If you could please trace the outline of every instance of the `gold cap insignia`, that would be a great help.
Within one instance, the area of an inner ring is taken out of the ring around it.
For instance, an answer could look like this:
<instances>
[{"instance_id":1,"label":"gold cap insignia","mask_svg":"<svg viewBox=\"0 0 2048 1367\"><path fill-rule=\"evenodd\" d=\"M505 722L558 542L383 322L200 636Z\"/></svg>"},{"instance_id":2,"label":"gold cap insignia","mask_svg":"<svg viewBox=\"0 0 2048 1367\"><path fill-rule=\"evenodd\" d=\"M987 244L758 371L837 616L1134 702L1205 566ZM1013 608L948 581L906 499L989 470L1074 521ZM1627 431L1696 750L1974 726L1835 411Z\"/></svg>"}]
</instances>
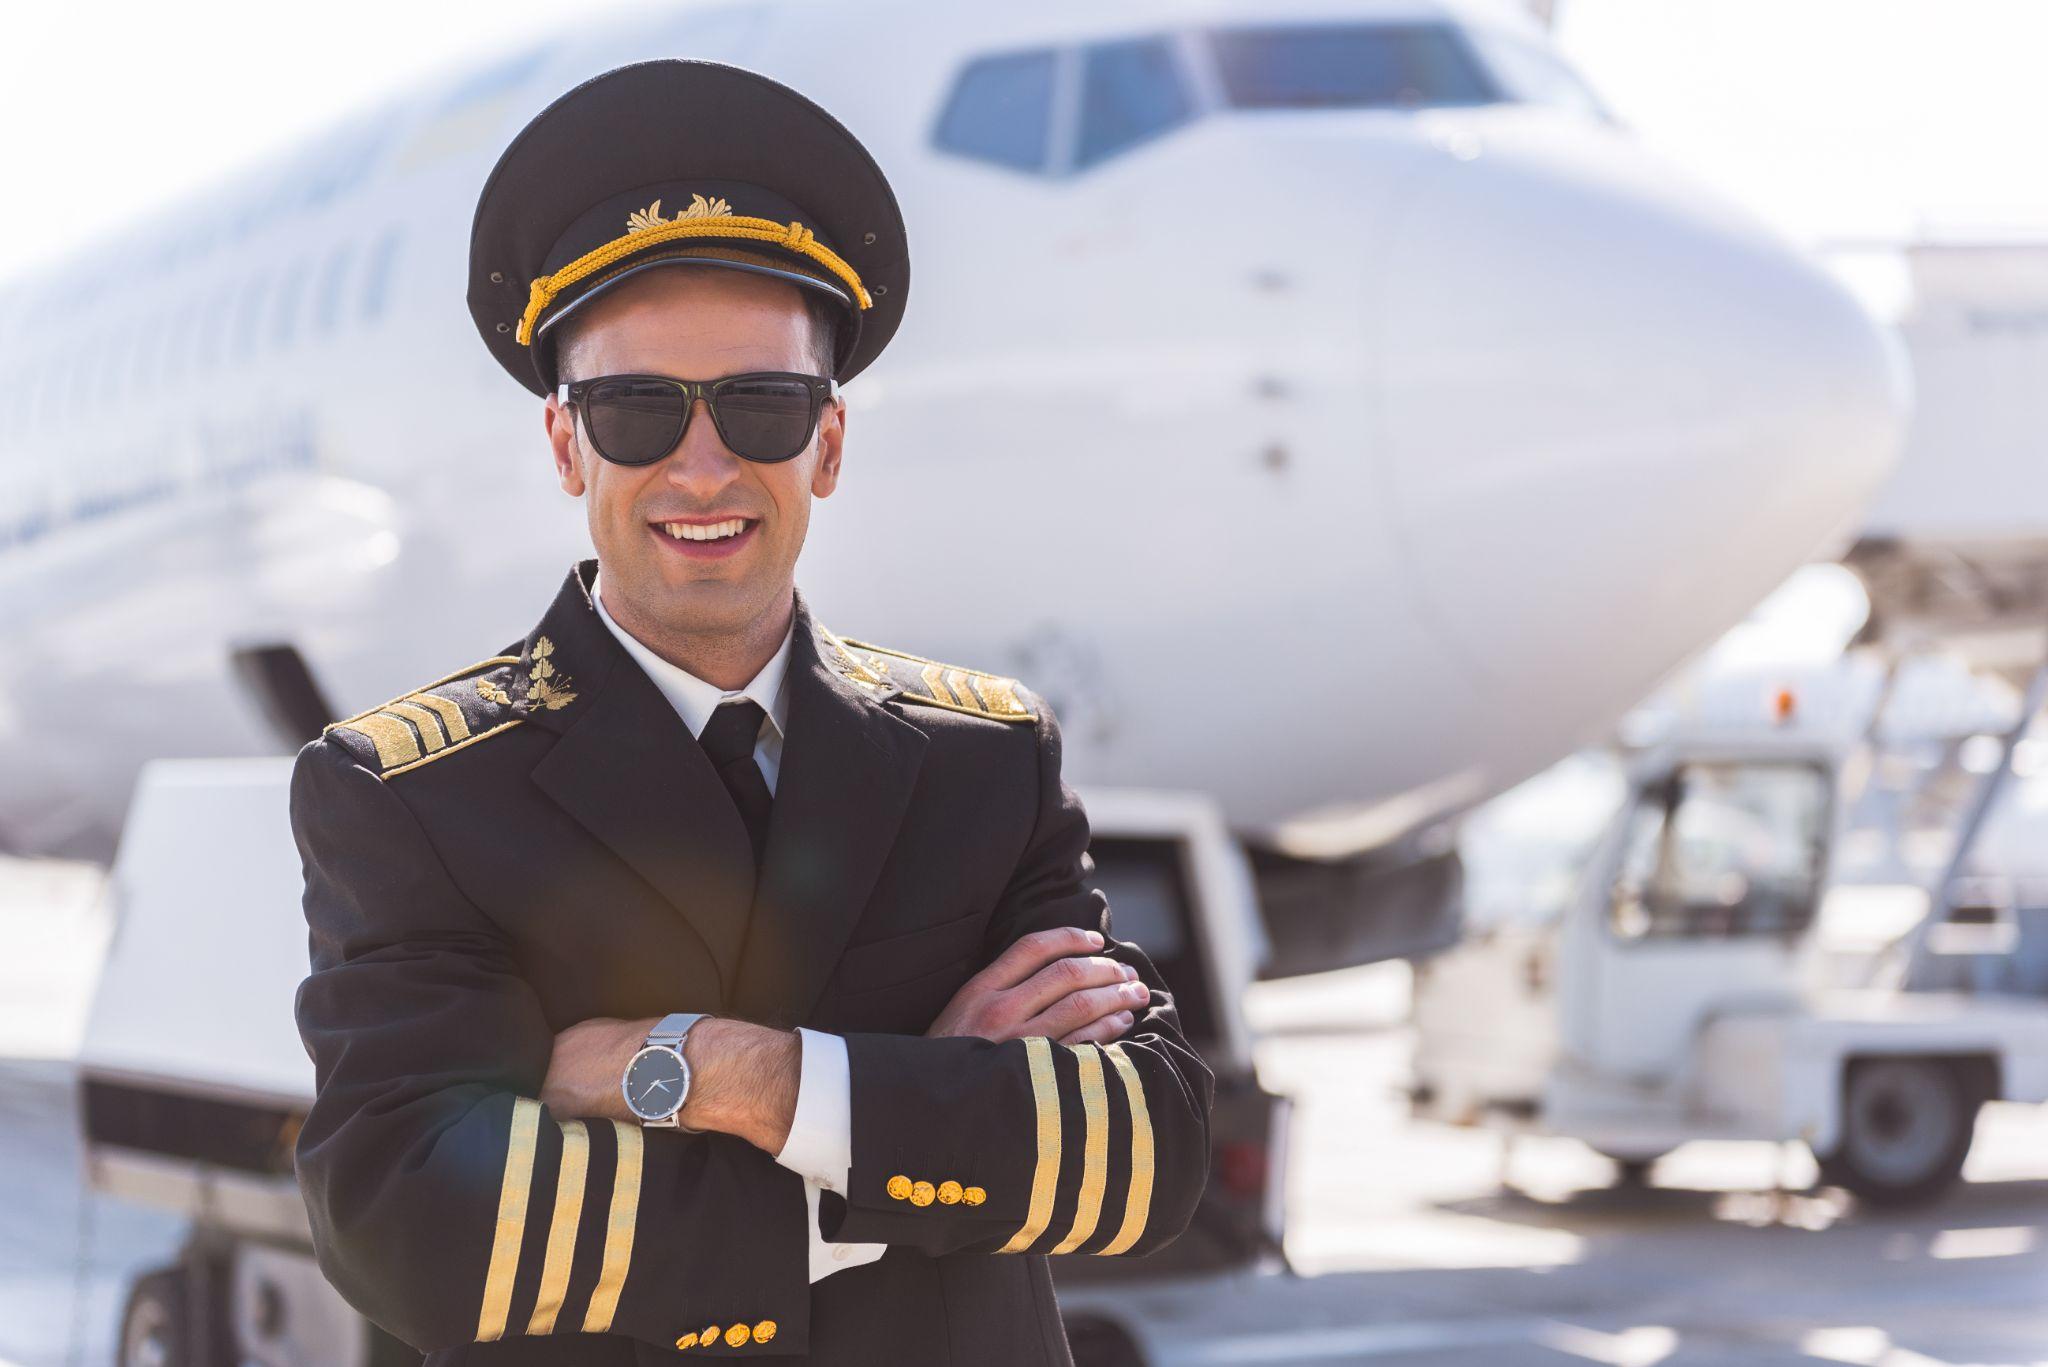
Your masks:
<instances>
[{"instance_id":1,"label":"gold cap insignia","mask_svg":"<svg viewBox=\"0 0 2048 1367\"><path fill-rule=\"evenodd\" d=\"M727 200L722 197L707 198L700 194L693 194L690 206L666 218L661 213L661 200L657 199L649 206L628 216L627 225L629 232L649 231L667 224L697 218L733 216L733 212Z\"/></svg>"}]
</instances>

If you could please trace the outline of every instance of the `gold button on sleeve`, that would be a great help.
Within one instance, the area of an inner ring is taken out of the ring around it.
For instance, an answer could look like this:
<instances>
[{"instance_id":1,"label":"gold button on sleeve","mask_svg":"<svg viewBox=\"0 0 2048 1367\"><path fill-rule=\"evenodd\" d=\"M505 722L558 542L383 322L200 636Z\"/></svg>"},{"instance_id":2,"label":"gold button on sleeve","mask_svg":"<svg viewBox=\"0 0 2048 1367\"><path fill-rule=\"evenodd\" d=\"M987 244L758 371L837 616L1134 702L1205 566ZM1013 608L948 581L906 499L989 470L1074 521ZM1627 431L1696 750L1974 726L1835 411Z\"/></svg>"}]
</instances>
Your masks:
<instances>
[{"instance_id":1,"label":"gold button on sleeve","mask_svg":"<svg viewBox=\"0 0 2048 1367\"><path fill-rule=\"evenodd\" d=\"M775 1336L777 1329L777 1323L771 1319L764 1319L754 1326L752 1332L753 1340L757 1343L765 1343L771 1341Z\"/></svg>"},{"instance_id":2,"label":"gold button on sleeve","mask_svg":"<svg viewBox=\"0 0 2048 1367\"><path fill-rule=\"evenodd\" d=\"M744 1324L734 1324L727 1329L724 1336L725 1343L730 1347L740 1347L749 1341L750 1333L748 1326Z\"/></svg>"},{"instance_id":3,"label":"gold button on sleeve","mask_svg":"<svg viewBox=\"0 0 2048 1367\"><path fill-rule=\"evenodd\" d=\"M913 1186L910 1193L910 1199L913 1205L920 1207L930 1206L935 1198L935 1189L932 1184L927 1181L918 1181Z\"/></svg>"},{"instance_id":4,"label":"gold button on sleeve","mask_svg":"<svg viewBox=\"0 0 2048 1367\"><path fill-rule=\"evenodd\" d=\"M714 1324L706 1327L699 1333L699 1340L702 1345L709 1346L715 1344L720 1336L720 1327Z\"/></svg>"},{"instance_id":5,"label":"gold button on sleeve","mask_svg":"<svg viewBox=\"0 0 2048 1367\"><path fill-rule=\"evenodd\" d=\"M944 1204L951 1205L959 1203L962 1198L963 1190L962 1186L956 1181L948 1180L939 1185L936 1193L938 1201Z\"/></svg>"},{"instance_id":6,"label":"gold button on sleeve","mask_svg":"<svg viewBox=\"0 0 2048 1367\"><path fill-rule=\"evenodd\" d=\"M892 1199L901 1200L907 1199L911 1196L913 1185L911 1181L907 1176L898 1174L889 1178L886 1184L887 1193Z\"/></svg>"},{"instance_id":7,"label":"gold button on sleeve","mask_svg":"<svg viewBox=\"0 0 2048 1367\"><path fill-rule=\"evenodd\" d=\"M979 1186L967 1186L962 1193L962 1199L968 1206L978 1206L984 1203L987 1195L984 1189Z\"/></svg>"},{"instance_id":8,"label":"gold button on sleeve","mask_svg":"<svg viewBox=\"0 0 2048 1367\"><path fill-rule=\"evenodd\" d=\"M694 1347L698 1341L698 1336L694 1331L683 1335L676 1340L675 1347L680 1350L684 1350Z\"/></svg>"}]
</instances>

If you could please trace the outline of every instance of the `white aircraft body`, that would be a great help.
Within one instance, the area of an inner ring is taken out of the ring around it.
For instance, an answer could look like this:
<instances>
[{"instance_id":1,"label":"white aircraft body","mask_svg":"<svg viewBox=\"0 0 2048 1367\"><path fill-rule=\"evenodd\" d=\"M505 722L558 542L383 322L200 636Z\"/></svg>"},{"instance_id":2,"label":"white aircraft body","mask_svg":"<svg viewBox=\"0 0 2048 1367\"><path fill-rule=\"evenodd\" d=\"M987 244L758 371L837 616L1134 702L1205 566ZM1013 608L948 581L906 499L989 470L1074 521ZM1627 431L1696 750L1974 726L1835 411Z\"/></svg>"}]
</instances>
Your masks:
<instances>
[{"instance_id":1,"label":"white aircraft body","mask_svg":"<svg viewBox=\"0 0 2048 1367\"><path fill-rule=\"evenodd\" d=\"M285 722L294 662L343 715L493 654L530 627L588 541L583 508L555 485L538 410L478 345L462 296L476 192L507 140L549 100L598 70L652 56L708 57L760 70L817 98L863 140L892 178L911 233L913 298L889 352L851 385L842 489L816 511L797 581L839 632L1025 678L1055 703L1075 782L1212 791L1242 835L1298 851L1367 848L1510 785L1586 741L1804 561L1837 548L1901 445L1908 386L1898 347L1819 267L1649 153L1586 92L1527 14L1420 3L1046 3L990 9L929 0L843 5L769 1L653 7L637 25L607 18L392 104L57 269L0 288L0 352L14 397L0 452L0 849L106 857L144 758L288 753L307 733Z\"/></svg>"}]
</instances>

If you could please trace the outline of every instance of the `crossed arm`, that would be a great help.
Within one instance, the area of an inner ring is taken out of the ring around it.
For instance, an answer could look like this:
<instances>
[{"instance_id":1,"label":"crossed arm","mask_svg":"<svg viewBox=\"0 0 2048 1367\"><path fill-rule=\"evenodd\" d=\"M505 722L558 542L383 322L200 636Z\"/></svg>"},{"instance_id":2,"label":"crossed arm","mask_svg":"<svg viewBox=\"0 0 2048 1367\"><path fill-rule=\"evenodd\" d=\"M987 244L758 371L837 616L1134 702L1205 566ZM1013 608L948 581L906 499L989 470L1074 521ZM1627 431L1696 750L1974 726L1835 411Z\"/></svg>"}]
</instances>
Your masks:
<instances>
[{"instance_id":1,"label":"crossed arm","mask_svg":"<svg viewBox=\"0 0 2048 1367\"><path fill-rule=\"evenodd\" d=\"M1105 946L1101 932L1059 927L1025 935L962 986L925 1033L926 1038L973 1037L993 1042L1039 1036L1067 1045L1110 1040L1130 1029L1151 993L1133 966L1094 953ZM734 1135L771 1156L781 1151L793 1120L800 1081L800 1048L797 1033L726 1018L701 1021L684 1043L693 1081L679 1120L691 1129ZM595 1018L575 1023L557 1034L539 1100L555 1113L636 1122L624 1101L619 1079L660 1018L641 1019Z\"/></svg>"}]
</instances>

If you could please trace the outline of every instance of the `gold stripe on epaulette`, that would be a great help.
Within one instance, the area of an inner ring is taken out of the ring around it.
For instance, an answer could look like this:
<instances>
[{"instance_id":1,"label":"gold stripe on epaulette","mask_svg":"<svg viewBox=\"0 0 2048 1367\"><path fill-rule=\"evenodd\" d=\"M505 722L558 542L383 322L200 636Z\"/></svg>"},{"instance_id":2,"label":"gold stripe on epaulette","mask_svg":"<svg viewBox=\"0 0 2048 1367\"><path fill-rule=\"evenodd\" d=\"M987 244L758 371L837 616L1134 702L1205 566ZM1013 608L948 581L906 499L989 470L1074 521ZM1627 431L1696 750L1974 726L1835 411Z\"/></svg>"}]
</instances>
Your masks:
<instances>
[{"instance_id":1,"label":"gold stripe on epaulette","mask_svg":"<svg viewBox=\"0 0 2048 1367\"><path fill-rule=\"evenodd\" d=\"M472 733L458 702L427 691L469 677L495 665L519 662L520 656L502 655L489 657L355 715L324 726L322 735L338 728L353 730L371 740L377 752L380 778L387 778L451 753L523 720L515 717L479 733ZM488 700L509 703L510 699L501 693L496 699L485 694Z\"/></svg>"},{"instance_id":2,"label":"gold stripe on epaulette","mask_svg":"<svg viewBox=\"0 0 2048 1367\"><path fill-rule=\"evenodd\" d=\"M332 730L337 727L354 731L370 739L375 747L380 767L384 772L420 758L422 751L413 729L401 718L384 711L374 711L326 729Z\"/></svg>"},{"instance_id":3,"label":"gold stripe on epaulette","mask_svg":"<svg viewBox=\"0 0 2048 1367\"><path fill-rule=\"evenodd\" d=\"M520 723L524 718L514 717L431 754L422 755L408 762L383 769L379 777L387 779L393 775L411 770L444 757Z\"/></svg>"},{"instance_id":4,"label":"gold stripe on epaulette","mask_svg":"<svg viewBox=\"0 0 2048 1367\"><path fill-rule=\"evenodd\" d=\"M493 665L505 663L517 663L521 657L501 655L486 658L447 675L380 703L359 713L328 724L322 731L330 730L337 726L347 725L384 709L391 703L412 698L417 694L466 677Z\"/></svg>"},{"instance_id":5,"label":"gold stripe on epaulette","mask_svg":"<svg viewBox=\"0 0 2048 1367\"><path fill-rule=\"evenodd\" d=\"M948 709L999 720L1026 722L1038 719L1018 698L1014 678L933 660L847 637L841 647L856 646L876 655L898 659L920 666L918 677L926 689L924 693L903 689L903 697Z\"/></svg>"},{"instance_id":6,"label":"gold stripe on epaulette","mask_svg":"<svg viewBox=\"0 0 2048 1367\"><path fill-rule=\"evenodd\" d=\"M418 734L420 744L428 754L444 749L448 741L434 713L408 698L388 704L384 712L397 716L410 723Z\"/></svg>"}]
</instances>

